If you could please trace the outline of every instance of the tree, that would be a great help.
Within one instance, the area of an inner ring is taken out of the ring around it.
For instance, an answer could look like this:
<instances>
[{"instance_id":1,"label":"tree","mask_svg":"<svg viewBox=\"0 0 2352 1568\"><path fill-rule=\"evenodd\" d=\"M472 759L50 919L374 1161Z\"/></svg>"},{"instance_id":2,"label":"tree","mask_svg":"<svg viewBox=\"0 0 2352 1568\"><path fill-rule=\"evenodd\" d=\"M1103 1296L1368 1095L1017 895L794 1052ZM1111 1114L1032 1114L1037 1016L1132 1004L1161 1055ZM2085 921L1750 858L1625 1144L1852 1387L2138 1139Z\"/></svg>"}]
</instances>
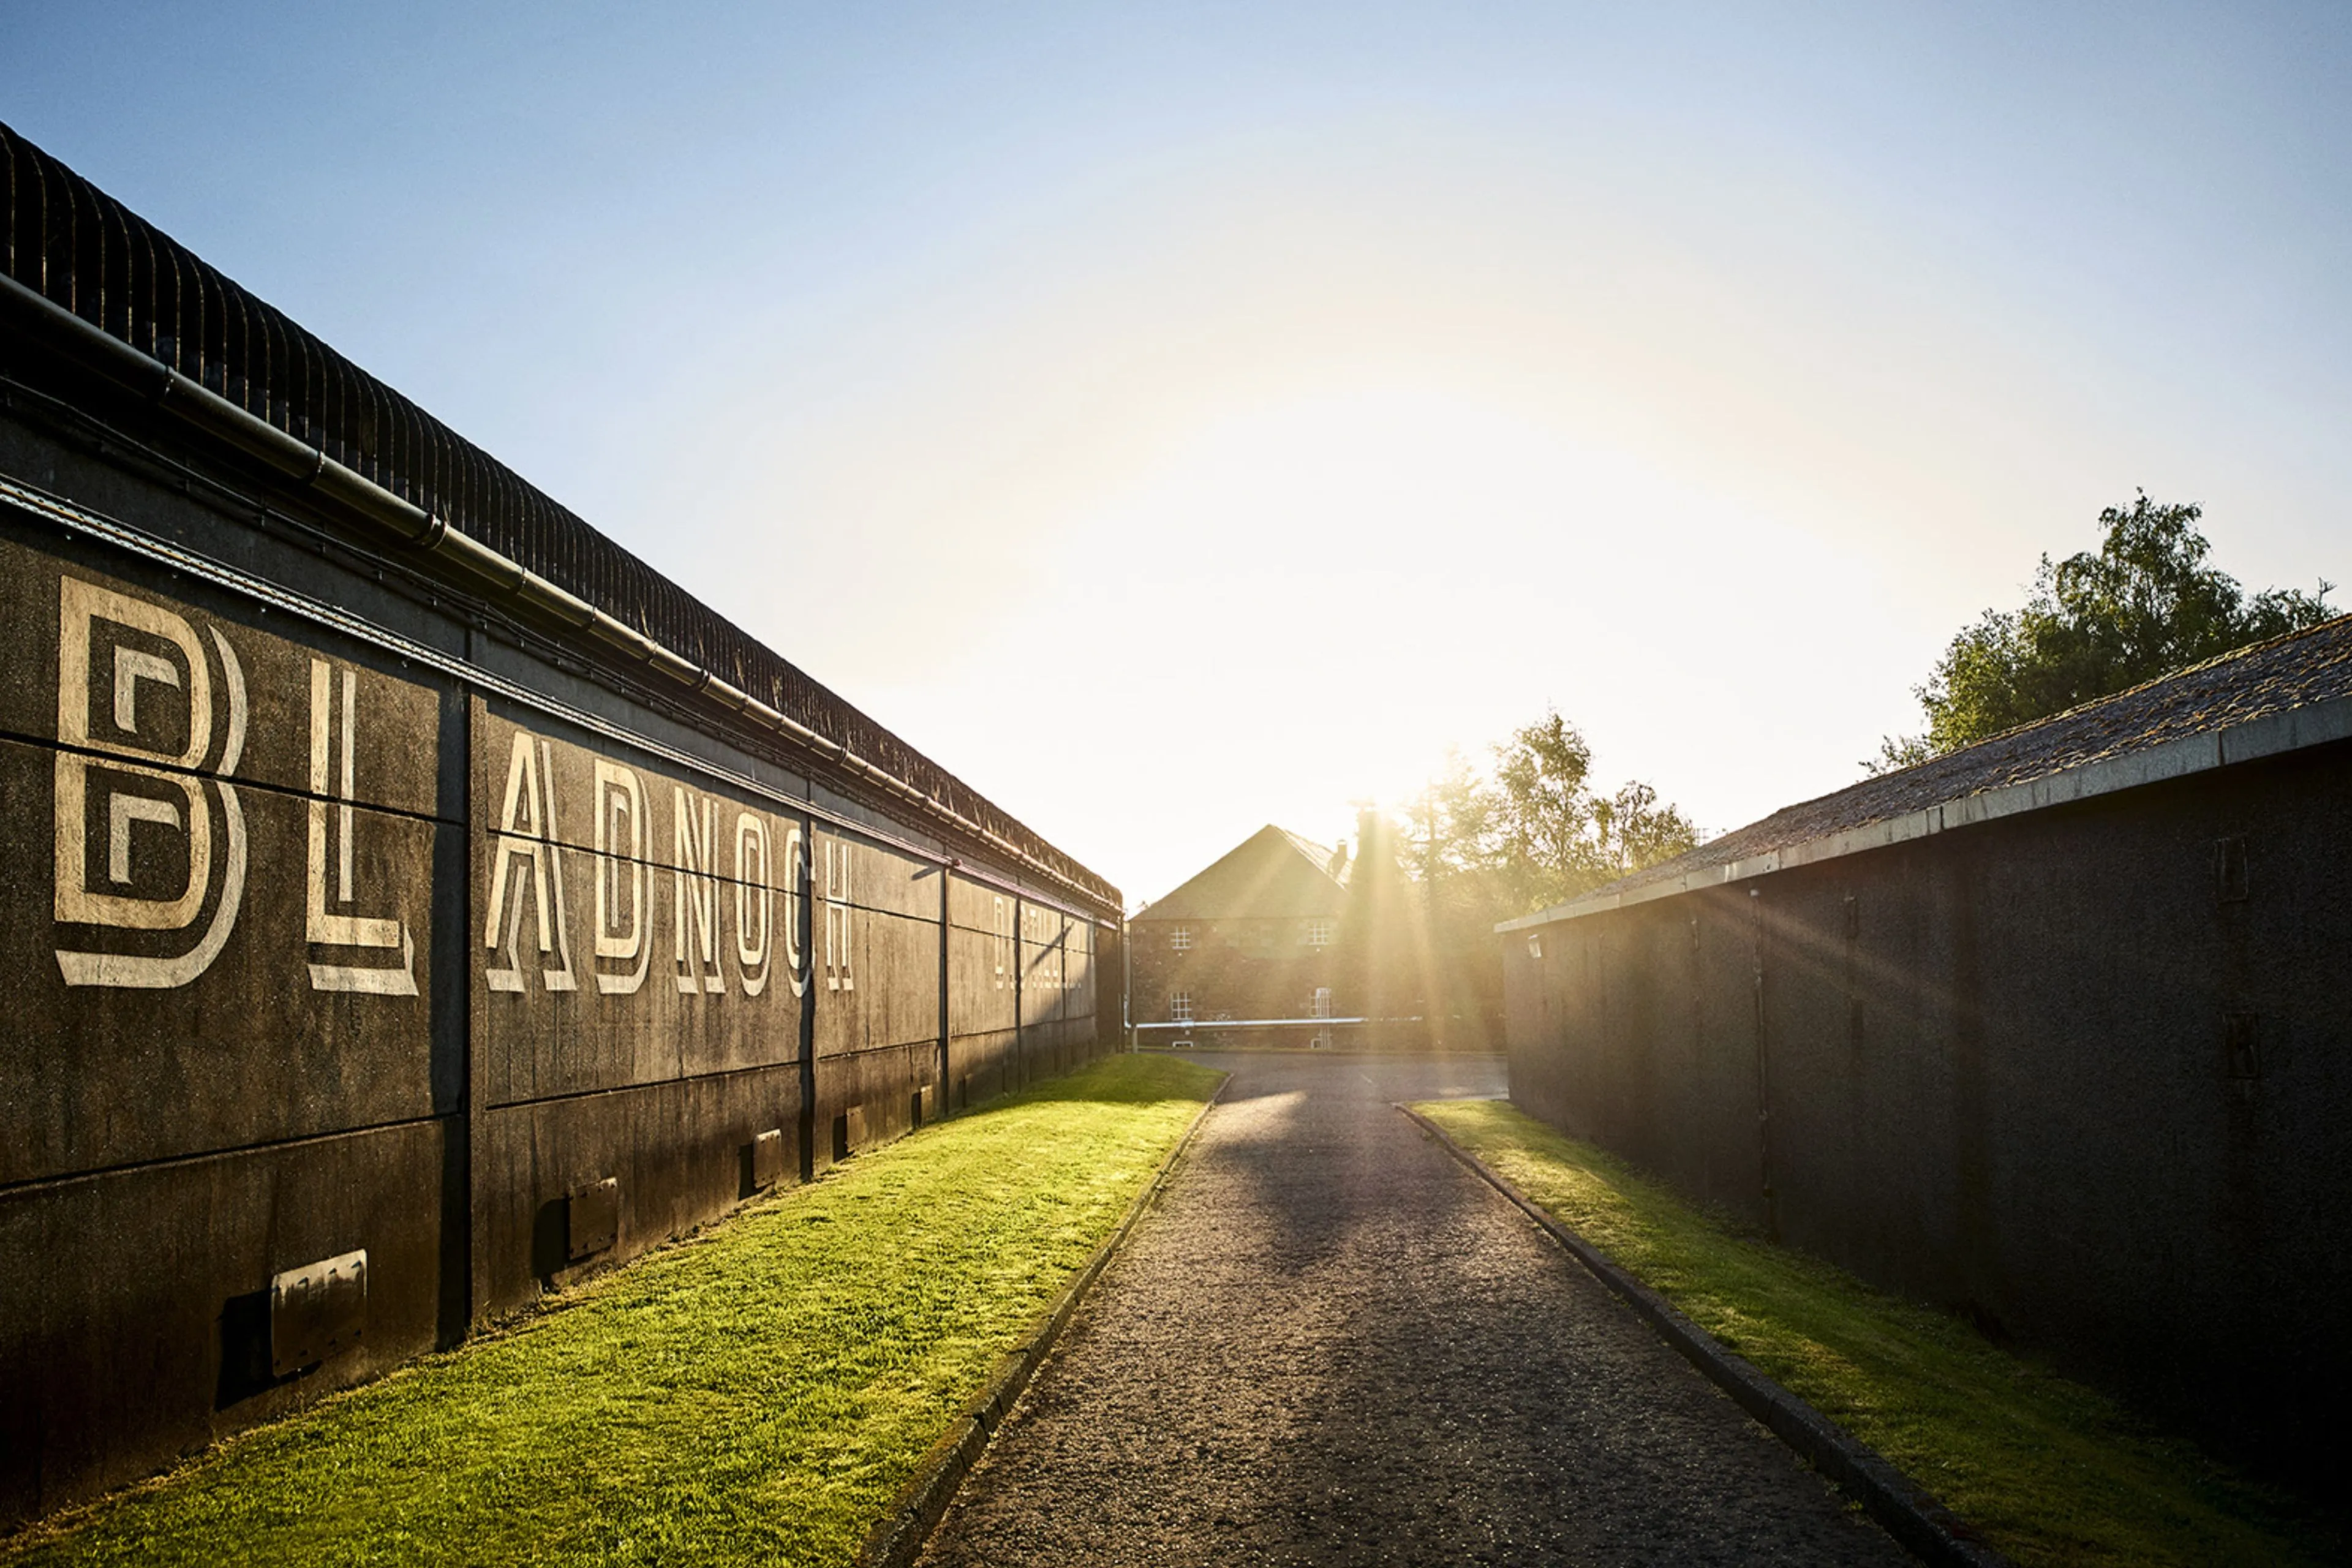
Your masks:
<instances>
[{"instance_id":1,"label":"tree","mask_svg":"<svg viewBox=\"0 0 2352 1568\"><path fill-rule=\"evenodd\" d=\"M1594 836L1610 879L1679 856L1696 847L1701 838L1695 826L1675 805L1659 805L1655 790L1642 781L1628 781L1612 797L1593 802Z\"/></svg>"},{"instance_id":2,"label":"tree","mask_svg":"<svg viewBox=\"0 0 2352 1568\"><path fill-rule=\"evenodd\" d=\"M2055 563L2042 555L2027 604L2016 611L1989 610L1955 637L1925 684L1914 689L1928 720L1925 734L1883 740L1880 756L1864 765L1874 773L1906 766L2265 638L2314 626L2336 613L2326 599L2334 585L2321 580L2316 595L2275 588L2248 596L2235 578L2208 564L2209 543L2197 527L2202 510L2195 504L2159 505L2141 490L2128 510L2109 507L2101 513L2102 546Z\"/></svg>"},{"instance_id":3,"label":"tree","mask_svg":"<svg viewBox=\"0 0 2352 1568\"><path fill-rule=\"evenodd\" d=\"M1500 847L1506 865L1524 889L1551 891L1598 883L1599 859L1591 842L1591 747L1580 731L1552 709L1535 723L1521 728L1496 750Z\"/></svg>"},{"instance_id":4,"label":"tree","mask_svg":"<svg viewBox=\"0 0 2352 1568\"><path fill-rule=\"evenodd\" d=\"M1499 808L1496 793L1456 747L1448 746L1439 770L1405 811L1418 876L1433 885L1475 883L1491 871L1499 834Z\"/></svg>"},{"instance_id":5,"label":"tree","mask_svg":"<svg viewBox=\"0 0 2352 1568\"><path fill-rule=\"evenodd\" d=\"M1597 795L1591 784L1591 749L1580 731L1552 709L1543 718L1517 731L1496 752L1496 839L1505 876L1523 910L1542 907L1694 848L1701 840L1696 826L1676 806L1660 804L1654 787L1631 780L1610 795Z\"/></svg>"},{"instance_id":6,"label":"tree","mask_svg":"<svg viewBox=\"0 0 2352 1568\"><path fill-rule=\"evenodd\" d=\"M1495 749L1491 777L1454 749L1404 814L1403 835L1376 811L1361 814L1342 940L1362 970L1362 994L1393 1005L1407 975L1434 1037L1472 1045L1501 1038L1502 957L1492 933L1496 922L1552 903L1695 847L1700 837L1687 817L1639 780L1601 795L1591 782L1591 748L1575 726L1549 710Z\"/></svg>"}]
</instances>

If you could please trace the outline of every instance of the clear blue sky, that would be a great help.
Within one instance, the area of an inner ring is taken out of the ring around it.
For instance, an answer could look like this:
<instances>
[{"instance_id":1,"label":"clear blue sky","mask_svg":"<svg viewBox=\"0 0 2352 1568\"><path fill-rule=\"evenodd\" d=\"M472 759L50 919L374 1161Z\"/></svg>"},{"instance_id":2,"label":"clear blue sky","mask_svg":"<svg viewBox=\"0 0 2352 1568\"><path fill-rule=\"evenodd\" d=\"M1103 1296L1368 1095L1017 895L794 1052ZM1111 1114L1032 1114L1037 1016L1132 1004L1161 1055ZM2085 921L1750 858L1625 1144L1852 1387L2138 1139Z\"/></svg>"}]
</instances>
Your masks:
<instances>
[{"instance_id":1,"label":"clear blue sky","mask_svg":"<svg viewBox=\"0 0 2352 1568\"><path fill-rule=\"evenodd\" d=\"M2097 510L2133 493L2203 502L2219 562L2255 586L2352 573L2352 8L2233 5L174 6L0 2L0 116L746 625L1140 898L1157 894L1266 820L1328 838L1363 795L1402 799L1454 742L1474 752L1555 701L1595 740L1604 774L1645 776L1717 830L1848 782L1882 732L1916 726L1909 691L1959 623L2018 596L2038 553L2087 546Z\"/></svg>"}]
</instances>

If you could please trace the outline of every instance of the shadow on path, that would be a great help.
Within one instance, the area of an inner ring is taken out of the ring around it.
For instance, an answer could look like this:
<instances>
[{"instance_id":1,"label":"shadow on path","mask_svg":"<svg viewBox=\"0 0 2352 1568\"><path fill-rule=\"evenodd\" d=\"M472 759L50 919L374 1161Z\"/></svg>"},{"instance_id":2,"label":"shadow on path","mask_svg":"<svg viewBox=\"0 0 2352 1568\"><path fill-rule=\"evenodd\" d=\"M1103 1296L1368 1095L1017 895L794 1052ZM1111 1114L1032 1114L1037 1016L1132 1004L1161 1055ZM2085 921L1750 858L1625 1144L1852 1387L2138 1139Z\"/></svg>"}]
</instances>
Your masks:
<instances>
[{"instance_id":1,"label":"shadow on path","mask_svg":"<svg viewBox=\"0 0 2352 1568\"><path fill-rule=\"evenodd\" d=\"M1903 1563L1906 1555L1655 1337L1517 1212L1391 1108L1395 1100L1501 1092L1500 1059L1438 1060L1201 1052L1236 1075L1155 1209L1144 1217L936 1532L923 1561L935 1564L1533 1563Z\"/></svg>"}]
</instances>

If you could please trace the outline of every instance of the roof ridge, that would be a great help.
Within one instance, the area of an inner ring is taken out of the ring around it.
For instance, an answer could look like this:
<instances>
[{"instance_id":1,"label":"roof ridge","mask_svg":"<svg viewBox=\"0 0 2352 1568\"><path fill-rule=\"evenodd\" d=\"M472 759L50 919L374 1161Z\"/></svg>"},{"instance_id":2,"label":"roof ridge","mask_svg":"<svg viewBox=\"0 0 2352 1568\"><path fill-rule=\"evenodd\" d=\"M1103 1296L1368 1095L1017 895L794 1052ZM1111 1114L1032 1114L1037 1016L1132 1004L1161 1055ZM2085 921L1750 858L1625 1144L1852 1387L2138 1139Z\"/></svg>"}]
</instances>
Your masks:
<instances>
[{"instance_id":1,"label":"roof ridge","mask_svg":"<svg viewBox=\"0 0 2352 1568\"><path fill-rule=\"evenodd\" d=\"M1257 845L1278 843L1289 855L1310 868L1313 878L1335 893L1344 893L1344 884L1328 869L1332 852L1270 822L1257 829L1165 894L1142 907L1132 918L1206 919L1227 918L1218 910L1195 910L1190 906L1202 903L1222 903L1232 896L1231 889L1213 887L1220 871L1226 869ZM1251 885L1244 898L1259 896L1273 874L1270 863ZM1318 882L1294 883L1289 890L1293 900L1314 889L1313 898L1321 896ZM1236 909L1234 917L1249 918ZM1310 908L1305 912L1309 915L1318 912Z\"/></svg>"},{"instance_id":2,"label":"roof ridge","mask_svg":"<svg viewBox=\"0 0 2352 1568\"><path fill-rule=\"evenodd\" d=\"M2090 699L2066 709L2021 722L1911 766L1920 767L2048 725L2052 725L2175 680L2200 673L2227 663L2261 653L2338 626L2339 623L2352 621L2352 610L2342 616L2234 647L2162 673L2116 691Z\"/></svg>"},{"instance_id":3,"label":"roof ridge","mask_svg":"<svg viewBox=\"0 0 2352 1568\"><path fill-rule=\"evenodd\" d=\"M2233 727L2267 715L2352 695L2352 612L2310 626L2248 644L2051 715L2029 721L1907 767L1866 777L1819 795L1793 802L1666 861L1629 873L1568 900L1571 903L1625 891L1705 868L1752 858L2210 731Z\"/></svg>"},{"instance_id":4,"label":"roof ridge","mask_svg":"<svg viewBox=\"0 0 2352 1568\"><path fill-rule=\"evenodd\" d=\"M1281 834L1303 855L1316 863L1318 868L1328 869L1328 863L1336 852L1336 847L1322 845L1293 831L1270 823L1269 826Z\"/></svg>"}]
</instances>

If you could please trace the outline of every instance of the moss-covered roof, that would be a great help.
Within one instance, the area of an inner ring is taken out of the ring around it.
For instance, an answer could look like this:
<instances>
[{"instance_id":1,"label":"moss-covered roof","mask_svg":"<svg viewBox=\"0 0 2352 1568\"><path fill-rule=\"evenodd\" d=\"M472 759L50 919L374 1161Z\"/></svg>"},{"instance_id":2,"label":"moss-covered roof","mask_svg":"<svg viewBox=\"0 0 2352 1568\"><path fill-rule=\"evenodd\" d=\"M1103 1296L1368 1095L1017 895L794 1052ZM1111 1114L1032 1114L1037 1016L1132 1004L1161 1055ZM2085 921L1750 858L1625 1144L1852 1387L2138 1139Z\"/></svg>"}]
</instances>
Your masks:
<instances>
[{"instance_id":1,"label":"moss-covered roof","mask_svg":"<svg viewBox=\"0 0 2352 1568\"><path fill-rule=\"evenodd\" d=\"M2317 704L2352 698L2352 615L2258 643L1891 773L1874 776L1829 795L1787 806L1750 825L1716 837L1684 856L1650 867L1558 908L1562 912L1629 901L1624 896L1667 883L1696 885L1711 879L1706 875L1921 814L2242 727ZM2329 738L2332 729L2315 726L2311 740ZM1940 825L1958 826L1965 812Z\"/></svg>"}]
</instances>

